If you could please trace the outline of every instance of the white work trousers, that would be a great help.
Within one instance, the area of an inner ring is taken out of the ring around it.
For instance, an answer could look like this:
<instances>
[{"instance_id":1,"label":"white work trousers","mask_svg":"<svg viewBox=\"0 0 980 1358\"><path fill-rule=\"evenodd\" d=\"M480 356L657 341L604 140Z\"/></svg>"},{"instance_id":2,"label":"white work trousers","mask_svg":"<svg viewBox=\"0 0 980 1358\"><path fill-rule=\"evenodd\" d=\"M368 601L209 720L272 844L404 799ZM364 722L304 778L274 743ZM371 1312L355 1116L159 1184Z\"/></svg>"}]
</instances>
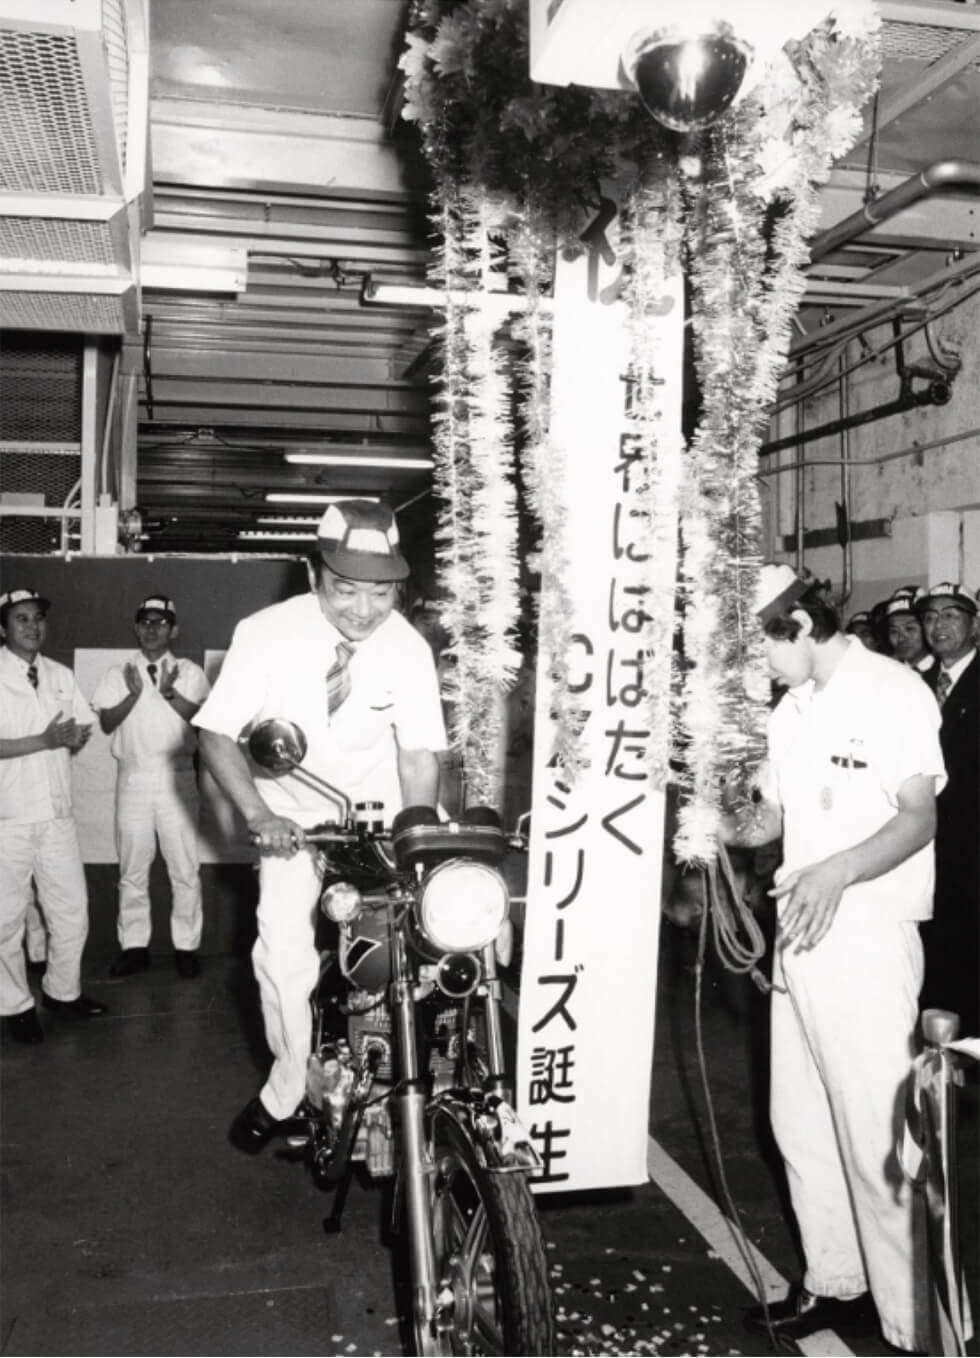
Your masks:
<instances>
[{"instance_id":1,"label":"white work trousers","mask_svg":"<svg viewBox=\"0 0 980 1358\"><path fill-rule=\"evenodd\" d=\"M27 959L32 963L45 963L47 956L47 930L43 916L37 904L36 900L32 900L27 909L25 934Z\"/></svg>"},{"instance_id":2,"label":"white work trousers","mask_svg":"<svg viewBox=\"0 0 980 1358\"><path fill-rule=\"evenodd\" d=\"M86 882L74 821L68 817L29 824L16 824L0 821L0 1014L7 1016L25 1012L35 1006L27 981L23 943L27 911L33 900L32 878L48 929L47 965L42 990L54 1000L71 1001L81 993L80 976L81 958L88 932L88 906Z\"/></svg>"},{"instance_id":3,"label":"white work trousers","mask_svg":"<svg viewBox=\"0 0 980 1358\"><path fill-rule=\"evenodd\" d=\"M252 953L254 973L259 986L266 1037L274 1062L259 1097L269 1113L280 1119L292 1116L304 1096L312 1033L310 997L318 978L319 960L315 942L315 922L321 875L315 852L302 850L289 858L265 854L260 861L260 896L257 917L258 934Z\"/></svg>"},{"instance_id":4,"label":"white work trousers","mask_svg":"<svg viewBox=\"0 0 980 1358\"><path fill-rule=\"evenodd\" d=\"M121 949L149 946L151 931L151 909L149 891L149 876L158 843L168 870L172 893L171 933L174 949L192 951L200 946L203 917L198 844L199 798L194 770L175 770L169 765L151 765L144 769L118 766L115 808L115 837L120 866L118 936Z\"/></svg>"},{"instance_id":5,"label":"white work trousers","mask_svg":"<svg viewBox=\"0 0 980 1358\"><path fill-rule=\"evenodd\" d=\"M902 1179L895 1152L913 1053L913 1035L923 971L922 948L916 923L867 920L840 911L828 935L810 952L778 951L773 981L787 986L788 994L772 994L771 1065L771 1121L783 1157L806 1261L804 1286L815 1295L852 1298L870 1288L888 1342L908 1350L916 1347L912 1194Z\"/></svg>"}]
</instances>

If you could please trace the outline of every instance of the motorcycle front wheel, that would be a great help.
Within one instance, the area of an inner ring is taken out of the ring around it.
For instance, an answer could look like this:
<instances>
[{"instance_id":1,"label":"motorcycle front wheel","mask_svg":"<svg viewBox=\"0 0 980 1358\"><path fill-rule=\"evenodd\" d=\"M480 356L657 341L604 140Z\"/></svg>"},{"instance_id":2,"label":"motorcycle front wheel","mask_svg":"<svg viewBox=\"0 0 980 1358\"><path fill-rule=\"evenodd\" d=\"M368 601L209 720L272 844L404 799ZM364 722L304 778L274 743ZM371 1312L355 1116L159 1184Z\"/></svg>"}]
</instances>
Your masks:
<instances>
[{"instance_id":1,"label":"motorcycle front wheel","mask_svg":"<svg viewBox=\"0 0 980 1358\"><path fill-rule=\"evenodd\" d=\"M418 1334L419 1354L470 1355L547 1355L555 1353L553 1306L546 1257L533 1199L524 1174L494 1173L481 1166L470 1138L450 1116L437 1114L432 1131L432 1151L435 1170L432 1194L433 1238L436 1272L444 1299L451 1291L452 1303L443 1312L439 1331L435 1336Z\"/></svg>"}]
</instances>

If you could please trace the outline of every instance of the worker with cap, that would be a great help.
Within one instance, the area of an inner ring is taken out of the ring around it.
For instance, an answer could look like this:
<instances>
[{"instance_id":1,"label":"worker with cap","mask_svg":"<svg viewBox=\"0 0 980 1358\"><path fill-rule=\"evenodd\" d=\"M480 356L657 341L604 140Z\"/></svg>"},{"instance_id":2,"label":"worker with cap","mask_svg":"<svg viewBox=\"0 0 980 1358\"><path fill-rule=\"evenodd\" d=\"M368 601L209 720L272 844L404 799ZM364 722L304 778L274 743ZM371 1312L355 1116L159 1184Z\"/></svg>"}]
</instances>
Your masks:
<instances>
[{"instance_id":1,"label":"worker with cap","mask_svg":"<svg viewBox=\"0 0 980 1358\"><path fill-rule=\"evenodd\" d=\"M855 636L868 648L874 650L878 649L871 618L870 611L862 610L853 614L848 620L845 630L845 634Z\"/></svg>"},{"instance_id":2,"label":"worker with cap","mask_svg":"<svg viewBox=\"0 0 980 1358\"><path fill-rule=\"evenodd\" d=\"M436 672L429 644L395 608L399 587L409 574L392 511L383 504L351 498L331 505L320 520L317 545L308 562L310 592L256 612L239 623L212 694L195 718L205 762L244 819L260 854L257 935L252 957L273 1064L266 1083L235 1119L229 1133L233 1146L250 1153L259 1151L302 1101L311 1039L310 996L319 974L313 924L322 866L319 854L305 844L304 831L335 812L322 794L298 778L264 776L249 765L238 738L264 718L287 718L301 726L309 746L302 767L345 793L353 801L382 802L387 823L405 805L437 806L439 755L446 743Z\"/></svg>"},{"instance_id":3,"label":"worker with cap","mask_svg":"<svg viewBox=\"0 0 980 1358\"><path fill-rule=\"evenodd\" d=\"M937 802L935 907L932 921L923 928L926 962L923 1006L950 1009L960 1015L962 1036L980 1036L980 924L980 718L980 661L977 650L980 627L976 594L959 582L943 581L929 587L917 604L926 640L940 662L931 679L941 713L940 738L949 779Z\"/></svg>"},{"instance_id":4,"label":"worker with cap","mask_svg":"<svg viewBox=\"0 0 980 1358\"><path fill-rule=\"evenodd\" d=\"M158 594L144 599L135 612L134 629L139 649L103 675L92 698L117 765L115 805L115 835L120 874L117 934L121 950L108 969L114 978L128 975L148 967L151 930L150 871L159 846L168 871L172 896L170 927L178 974L189 979L199 974L199 949L203 920L198 841L199 796L194 761L198 738L191 721L211 687L201 667L186 658L177 659L170 650L179 633L173 600Z\"/></svg>"},{"instance_id":5,"label":"worker with cap","mask_svg":"<svg viewBox=\"0 0 980 1358\"><path fill-rule=\"evenodd\" d=\"M70 758L87 743L94 716L76 685L71 670L43 655L50 601L32 588L20 587L0 593L0 745L0 1013L10 1037L25 1043L38 1043L45 1037L27 981L23 943L26 918L35 887L48 931L48 958L41 985L43 1006L68 1017L87 1019L107 1013L106 1007L81 991L81 958L88 931L88 903L86 881L72 809Z\"/></svg>"},{"instance_id":6,"label":"worker with cap","mask_svg":"<svg viewBox=\"0 0 980 1358\"><path fill-rule=\"evenodd\" d=\"M917 603L924 593L922 587L904 586L893 592L885 605L885 619L889 644L894 658L914 669L928 682L934 682L934 672L938 666L938 662L926 643L925 636L916 608Z\"/></svg>"},{"instance_id":7,"label":"worker with cap","mask_svg":"<svg viewBox=\"0 0 980 1358\"><path fill-rule=\"evenodd\" d=\"M784 564L761 568L757 606L769 668L788 690L768 718L769 763L755 792L723 820L722 834L733 843L760 844L783 835L783 859L772 888L777 910L771 1007L770 1116L783 1159L806 1264L804 1278L767 1311L776 1334L794 1341L823 1328L854 1335L873 1334L879 1322L886 1341L904 1351L917 1349L912 1203L894 1157L894 1117L910 1072L923 964L918 922L931 914L936 791L945 782L936 708L928 689L909 669L840 632L836 613ZM756 1334L769 1332L762 1306L747 1312L745 1325Z\"/></svg>"}]
</instances>

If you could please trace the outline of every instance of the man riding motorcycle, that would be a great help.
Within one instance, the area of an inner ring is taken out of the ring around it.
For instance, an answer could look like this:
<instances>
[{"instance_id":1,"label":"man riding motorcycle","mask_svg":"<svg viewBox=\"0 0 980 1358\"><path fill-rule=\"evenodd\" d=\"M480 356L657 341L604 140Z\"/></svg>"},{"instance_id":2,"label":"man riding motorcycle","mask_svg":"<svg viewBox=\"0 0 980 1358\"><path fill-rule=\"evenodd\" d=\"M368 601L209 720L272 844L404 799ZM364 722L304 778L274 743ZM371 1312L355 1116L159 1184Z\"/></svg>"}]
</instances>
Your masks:
<instances>
[{"instance_id":1,"label":"man riding motorcycle","mask_svg":"<svg viewBox=\"0 0 980 1358\"><path fill-rule=\"evenodd\" d=\"M447 746L437 679L429 645L395 609L398 584L410 574L390 508L360 499L331 504L319 524L317 546L308 563L310 593L264 609L240 621L212 693L194 718L205 763L244 819L260 852L258 934L252 956L273 1065L264 1086L237 1115L228 1134L233 1145L247 1153L258 1153L303 1100L311 1037L309 999L319 973L313 926L322 870L316 852L305 846L304 830L322 819L322 795L298 778L277 780L251 765L238 741L241 733L263 718L289 715L309 736L304 769L345 792L354 801L382 802L386 822L404 805L436 806L439 778L438 752Z\"/></svg>"}]
</instances>

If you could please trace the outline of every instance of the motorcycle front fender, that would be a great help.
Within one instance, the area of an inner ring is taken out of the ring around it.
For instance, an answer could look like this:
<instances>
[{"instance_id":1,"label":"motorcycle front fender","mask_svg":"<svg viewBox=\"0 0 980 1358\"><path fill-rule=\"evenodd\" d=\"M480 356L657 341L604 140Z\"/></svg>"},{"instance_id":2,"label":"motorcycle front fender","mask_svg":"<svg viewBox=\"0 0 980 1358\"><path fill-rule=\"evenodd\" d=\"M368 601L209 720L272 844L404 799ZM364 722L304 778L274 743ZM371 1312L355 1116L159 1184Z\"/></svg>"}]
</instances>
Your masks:
<instances>
[{"instance_id":1,"label":"motorcycle front fender","mask_svg":"<svg viewBox=\"0 0 980 1358\"><path fill-rule=\"evenodd\" d=\"M428 1132L431 1138L438 1117L445 1116L453 1120L474 1147L481 1165L489 1171L510 1172L528 1172L541 1170L542 1163L525 1129L510 1104L498 1095L478 1090L447 1090L427 1103L425 1118Z\"/></svg>"}]
</instances>

